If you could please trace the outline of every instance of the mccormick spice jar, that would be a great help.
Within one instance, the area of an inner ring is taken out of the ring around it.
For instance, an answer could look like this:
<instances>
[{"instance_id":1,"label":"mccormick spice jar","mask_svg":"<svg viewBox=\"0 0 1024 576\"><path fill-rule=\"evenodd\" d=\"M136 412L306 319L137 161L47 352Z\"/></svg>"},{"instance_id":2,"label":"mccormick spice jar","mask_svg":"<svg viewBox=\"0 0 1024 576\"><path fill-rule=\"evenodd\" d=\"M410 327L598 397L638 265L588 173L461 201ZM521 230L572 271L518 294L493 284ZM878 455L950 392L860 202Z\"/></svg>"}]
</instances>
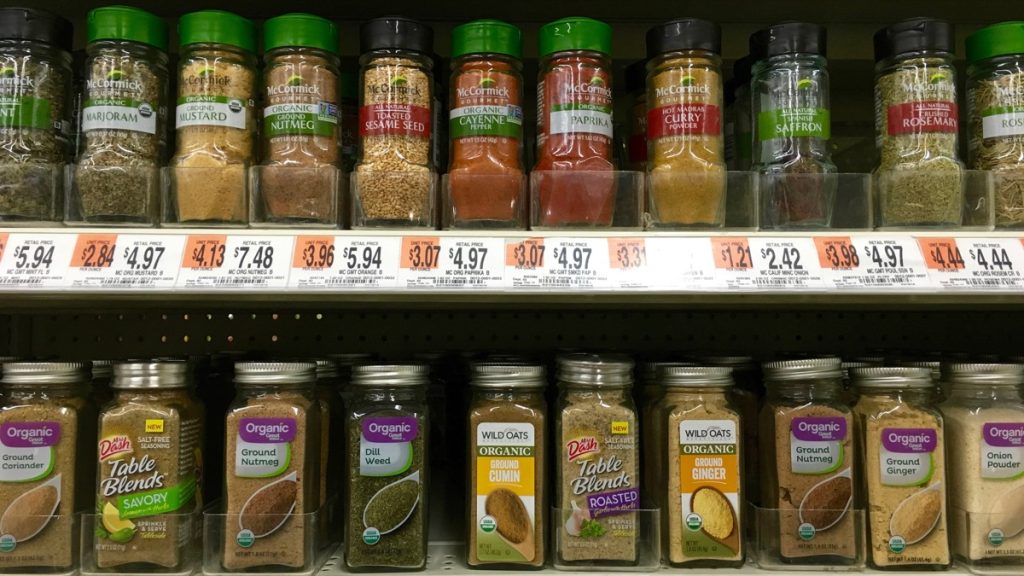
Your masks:
<instances>
[{"instance_id":1,"label":"mccormick spice jar","mask_svg":"<svg viewBox=\"0 0 1024 576\"><path fill-rule=\"evenodd\" d=\"M493 20L481 20L458 26L451 32L453 41L449 123L451 150L448 177L446 224L452 227L483 228L519 228L525 225L525 178L522 157L523 130L522 47L520 30L512 25Z\"/></svg>"},{"instance_id":2,"label":"mccormick spice jar","mask_svg":"<svg viewBox=\"0 0 1024 576\"><path fill-rule=\"evenodd\" d=\"M2 396L0 400L0 458L4 463L0 476L0 570L6 573L70 574L78 563L77 517L76 512L91 511L93 502L91 477L94 473L95 410L84 397L89 377L88 364L57 362L34 363L10 362L3 365Z\"/></svg>"},{"instance_id":3,"label":"mccormick spice jar","mask_svg":"<svg viewBox=\"0 0 1024 576\"><path fill-rule=\"evenodd\" d=\"M432 161L432 140L434 105L434 84L432 67L433 33L431 28L417 21L398 17L372 19L360 28L361 57L359 130L360 154L355 170L352 198L352 227L417 226L431 228L434 224L434 194L436 178Z\"/></svg>"},{"instance_id":4,"label":"mccormick spice jar","mask_svg":"<svg viewBox=\"0 0 1024 576\"><path fill-rule=\"evenodd\" d=\"M468 564L473 567L542 568L545 563L545 539L548 515L545 494L547 483L546 456L546 404L544 392L547 383L544 367L533 365L480 363L472 367L472 397L469 408L469 440L468 467L469 471L468 516L469 545Z\"/></svg>"},{"instance_id":5,"label":"mccormick spice jar","mask_svg":"<svg viewBox=\"0 0 1024 576\"><path fill-rule=\"evenodd\" d=\"M722 127L721 30L717 24L697 19L682 19L649 29L646 40L648 59L648 109L647 132L649 143L648 223L652 227L721 227L725 224L726 172Z\"/></svg>"},{"instance_id":6,"label":"mccormick spice jar","mask_svg":"<svg viewBox=\"0 0 1024 576\"><path fill-rule=\"evenodd\" d=\"M958 227L962 221L964 202L964 167L958 156L958 100L953 55L955 38L953 26L945 22L928 18L912 18L884 28L874 34L876 70L875 88L876 142L879 153L879 163L875 172L879 227L917 226Z\"/></svg>"},{"instance_id":7,"label":"mccormick spice jar","mask_svg":"<svg viewBox=\"0 0 1024 576\"><path fill-rule=\"evenodd\" d=\"M556 456L555 503L557 533L555 567L606 565L630 566L638 563L639 518L636 511L640 508L640 448L637 413L631 394L633 362L626 357L608 355L572 354L559 358L557 379L560 389L556 419L555 445L559 448Z\"/></svg>"},{"instance_id":8,"label":"mccormick spice jar","mask_svg":"<svg viewBox=\"0 0 1024 576\"><path fill-rule=\"evenodd\" d=\"M946 508L947 495L946 458L943 418L934 405L934 393L930 370L926 368L871 367L853 369L851 376L860 396L854 408L861 446L858 451L863 465L863 485L868 514L869 566L879 569L943 569L951 565Z\"/></svg>"},{"instance_id":9,"label":"mccormick spice jar","mask_svg":"<svg viewBox=\"0 0 1024 576\"><path fill-rule=\"evenodd\" d=\"M612 224L616 193L613 157L611 50L611 26L588 18L567 18L546 24L540 31L540 65L538 91L537 159L531 179L531 192L534 203L533 225L545 227L584 226L608 226Z\"/></svg>"},{"instance_id":10,"label":"mccormick spice jar","mask_svg":"<svg viewBox=\"0 0 1024 576\"><path fill-rule=\"evenodd\" d=\"M95 550L96 565L100 568L128 566L162 569L190 570L194 551L199 545L198 513L202 508L201 486L204 410L190 390L188 364L184 362L118 363L114 368L114 400L102 409L99 420L97 507Z\"/></svg>"}]
</instances>

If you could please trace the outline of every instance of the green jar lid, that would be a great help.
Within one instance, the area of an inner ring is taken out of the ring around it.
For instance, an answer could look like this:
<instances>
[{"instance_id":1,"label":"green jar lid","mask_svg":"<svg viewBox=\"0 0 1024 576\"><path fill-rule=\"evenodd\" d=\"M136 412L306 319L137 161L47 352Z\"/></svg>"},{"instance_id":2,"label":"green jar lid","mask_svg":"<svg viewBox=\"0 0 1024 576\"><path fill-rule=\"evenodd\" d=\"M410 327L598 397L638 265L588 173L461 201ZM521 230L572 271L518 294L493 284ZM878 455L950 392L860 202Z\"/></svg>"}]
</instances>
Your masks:
<instances>
[{"instance_id":1,"label":"green jar lid","mask_svg":"<svg viewBox=\"0 0 1024 576\"><path fill-rule=\"evenodd\" d=\"M102 40L120 40L136 42L152 46L162 51L166 51L168 46L168 28L166 22L149 12L128 6L109 6L95 9L89 12L87 18L87 43Z\"/></svg>"},{"instance_id":2,"label":"green jar lid","mask_svg":"<svg viewBox=\"0 0 1024 576\"><path fill-rule=\"evenodd\" d=\"M184 47L189 45L202 43L230 45L254 54L256 50L256 41L255 26L252 21L232 13L218 10L207 10L186 14L179 19L178 29L180 46Z\"/></svg>"},{"instance_id":3,"label":"green jar lid","mask_svg":"<svg viewBox=\"0 0 1024 576\"><path fill-rule=\"evenodd\" d=\"M340 91L339 93L342 98L354 100L358 99L358 74L352 71L344 70L340 72Z\"/></svg>"},{"instance_id":4,"label":"green jar lid","mask_svg":"<svg viewBox=\"0 0 1024 576\"><path fill-rule=\"evenodd\" d=\"M593 19L582 17L569 17L546 24L540 29L540 56L544 57L558 52L574 50L585 50L598 52L607 55L611 53L611 42L612 30L610 26L604 23Z\"/></svg>"},{"instance_id":5,"label":"green jar lid","mask_svg":"<svg viewBox=\"0 0 1024 576\"><path fill-rule=\"evenodd\" d=\"M469 54L503 54L518 59L522 57L522 38L521 31L516 26L497 20L477 20L455 27L452 33L452 57L455 58Z\"/></svg>"},{"instance_id":6,"label":"green jar lid","mask_svg":"<svg viewBox=\"0 0 1024 576\"><path fill-rule=\"evenodd\" d=\"M1024 54L1024 21L1010 21L996 24L986 27L970 35L966 40L967 61L971 63L999 56L1017 54Z\"/></svg>"},{"instance_id":7,"label":"green jar lid","mask_svg":"<svg viewBox=\"0 0 1024 576\"><path fill-rule=\"evenodd\" d=\"M314 48L334 54L338 54L339 37L337 28L333 22L314 15L302 13L290 13L267 20L264 24L263 32L264 36L264 50L268 51L276 48L287 47Z\"/></svg>"}]
</instances>

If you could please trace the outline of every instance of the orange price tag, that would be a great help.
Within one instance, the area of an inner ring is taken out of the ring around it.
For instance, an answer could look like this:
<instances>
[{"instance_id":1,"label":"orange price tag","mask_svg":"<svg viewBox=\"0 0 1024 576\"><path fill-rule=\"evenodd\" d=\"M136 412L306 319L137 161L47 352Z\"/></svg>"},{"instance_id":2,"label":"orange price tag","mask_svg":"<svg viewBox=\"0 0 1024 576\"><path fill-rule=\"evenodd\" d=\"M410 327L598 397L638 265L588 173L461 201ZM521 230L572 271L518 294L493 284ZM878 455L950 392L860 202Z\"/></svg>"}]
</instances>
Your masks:
<instances>
[{"instance_id":1,"label":"orange price tag","mask_svg":"<svg viewBox=\"0 0 1024 576\"><path fill-rule=\"evenodd\" d=\"M9 233L0 233L0 259L2 259L4 251L8 242L9 237Z\"/></svg>"},{"instance_id":2,"label":"orange price tag","mask_svg":"<svg viewBox=\"0 0 1024 576\"><path fill-rule=\"evenodd\" d=\"M945 237L941 238L919 238L918 241L921 247L927 267L936 270L957 270L966 268L964 260L955 238Z\"/></svg>"},{"instance_id":3,"label":"orange price tag","mask_svg":"<svg viewBox=\"0 0 1024 576\"><path fill-rule=\"evenodd\" d=\"M506 244L506 254L505 263L507 267L511 267L523 269L538 269L544 266L545 251L544 238L531 238L515 243L510 243Z\"/></svg>"},{"instance_id":4,"label":"orange price tag","mask_svg":"<svg viewBox=\"0 0 1024 576\"><path fill-rule=\"evenodd\" d=\"M189 235L183 255L182 267L190 269L217 268L223 265L226 253L227 235Z\"/></svg>"},{"instance_id":5,"label":"orange price tag","mask_svg":"<svg viewBox=\"0 0 1024 576\"><path fill-rule=\"evenodd\" d=\"M752 269L753 265L749 246L748 239L744 237L711 237L712 253L716 268L725 269Z\"/></svg>"},{"instance_id":6,"label":"orange price tag","mask_svg":"<svg viewBox=\"0 0 1024 576\"><path fill-rule=\"evenodd\" d=\"M613 269L635 269L646 265L646 253L645 240L641 238L608 238L610 267Z\"/></svg>"},{"instance_id":7,"label":"orange price tag","mask_svg":"<svg viewBox=\"0 0 1024 576\"><path fill-rule=\"evenodd\" d=\"M438 268L440 260L441 250L439 237L403 237L400 268L412 270L434 270Z\"/></svg>"},{"instance_id":8,"label":"orange price tag","mask_svg":"<svg viewBox=\"0 0 1024 576\"><path fill-rule=\"evenodd\" d=\"M292 268L324 269L331 268L334 263L335 255L334 236L298 236L296 240L292 264Z\"/></svg>"},{"instance_id":9,"label":"orange price tag","mask_svg":"<svg viewBox=\"0 0 1024 576\"><path fill-rule=\"evenodd\" d=\"M816 237L814 239L821 268L844 269L857 268L860 264L860 257L850 237Z\"/></svg>"},{"instance_id":10,"label":"orange price tag","mask_svg":"<svg viewBox=\"0 0 1024 576\"><path fill-rule=\"evenodd\" d=\"M109 268L113 262L116 249L117 234L79 234L76 243L72 256L71 266L82 268Z\"/></svg>"}]
</instances>

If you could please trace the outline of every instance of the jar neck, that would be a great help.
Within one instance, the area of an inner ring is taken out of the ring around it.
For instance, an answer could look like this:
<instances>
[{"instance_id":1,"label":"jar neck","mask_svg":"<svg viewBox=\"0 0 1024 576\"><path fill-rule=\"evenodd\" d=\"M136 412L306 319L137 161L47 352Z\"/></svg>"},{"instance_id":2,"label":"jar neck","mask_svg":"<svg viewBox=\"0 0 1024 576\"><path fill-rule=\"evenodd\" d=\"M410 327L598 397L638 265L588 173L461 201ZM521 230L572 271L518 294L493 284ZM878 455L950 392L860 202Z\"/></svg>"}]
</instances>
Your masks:
<instances>
[{"instance_id":1,"label":"jar neck","mask_svg":"<svg viewBox=\"0 0 1024 576\"><path fill-rule=\"evenodd\" d=\"M709 50L691 49L663 53L656 56L652 62L651 66L655 67L674 64L701 64L718 66L721 62L721 57L717 54ZM675 60L680 60L684 62L675 63Z\"/></svg>"},{"instance_id":2,"label":"jar neck","mask_svg":"<svg viewBox=\"0 0 1024 576\"><path fill-rule=\"evenodd\" d=\"M394 387L374 387L356 386L350 388L352 395L365 401L374 402L388 401L395 402L406 402L419 401L425 398L426 386Z\"/></svg>"},{"instance_id":3,"label":"jar neck","mask_svg":"<svg viewBox=\"0 0 1024 576\"><path fill-rule=\"evenodd\" d=\"M454 72L457 72L460 66L484 63L494 63L507 66L516 71L521 71L522 67L521 60L507 54L489 53L470 53L457 57L452 60L451 67Z\"/></svg>"},{"instance_id":4,"label":"jar neck","mask_svg":"<svg viewBox=\"0 0 1024 576\"><path fill-rule=\"evenodd\" d=\"M953 383L949 388L948 397L950 401L963 400L979 400L1002 401L1017 403L1021 402L1021 392L1020 388L1014 385L991 385L965 384Z\"/></svg>"},{"instance_id":5,"label":"jar neck","mask_svg":"<svg viewBox=\"0 0 1024 576\"><path fill-rule=\"evenodd\" d=\"M315 382L310 381L299 383L236 383L239 394L252 395L277 394L285 393L296 394L309 394L313 392L315 387Z\"/></svg>"},{"instance_id":6,"label":"jar neck","mask_svg":"<svg viewBox=\"0 0 1024 576\"><path fill-rule=\"evenodd\" d=\"M542 62L551 65L555 65L565 63L575 63L583 61L591 61L603 66L610 66L610 56L601 52L586 50L570 50L552 53L543 57Z\"/></svg>"},{"instance_id":7,"label":"jar neck","mask_svg":"<svg viewBox=\"0 0 1024 576\"><path fill-rule=\"evenodd\" d=\"M856 391L861 398L878 401L879 400L897 404L929 405L933 403L935 398L935 392L933 387L917 388L871 388L857 387Z\"/></svg>"},{"instance_id":8,"label":"jar neck","mask_svg":"<svg viewBox=\"0 0 1024 576\"><path fill-rule=\"evenodd\" d=\"M209 52L228 53L240 58L248 60L255 60L255 55L239 47L227 44L211 43L197 43L182 47L181 52L181 56L182 64L184 64L187 58L191 56L201 55L205 52Z\"/></svg>"},{"instance_id":9,"label":"jar neck","mask_svg":"<svg viewBox=\"0 0 1024 576\"><path fill-rule=\"evenodd\" d=\"M166 68L168 61L168 56L165 52L147 44L126 40L100 40L88 44L86 48L87 54L92 57L107 55L112 52L119 52L123 55L128 55L145 60L160 68Z\"/></svg>"},{"instance_id":10,"label":"jar neck","mask_svg":"<svg viewBox=\"0 0 1024 576\"><path fill-rule=\"evenodd\" d=\"M666 401L679 400L694 400L711 402L715 402L719 401L724 402L727 398L727 393L730 387L709 387L670 386L665 389L665 397Z\"/></svg>"},{"instance_id":11,"label":"jar neck","mask_svg":"<svg viewBox=\"0 0 1024 576\"><path fill-rule=\"evenodd\" d=\"M415 65L427 71L433 70L433 62L430 57L424 54L414 51L397 48L388 48L373 50L365 53L360 56L360 65L372 65L376 59L387 59L396 58L412 60Z\"/></svg>"},{"instance_id":12,"label":"jar neck","mask_svg":"<svg viewBox=\"0 0 1024 576\"><path fill-rule=\"evenodd\" d=\"M565 387L564 392L566 399L570 401L597 399L613 402L621 402L629 398L629 387L589 386L572 384Z\"/></svg>"},{"instance_id":13,"label":"jar neck","mask_svg":"<svg viewBox=\"0 0 1024 576\"><path fill-rule=\"evenodd\" d=\"M505 388L496 389L488 388L487 389L475 388L473 392L475 400L486 402L501 402L524 403L537 401L543 399L543 393L541 389L527 389Z\"/></svg>"},{"instance_id":14,"label":"jar neck","mask_svg":"<svg viewBox=\"0 0 1024 576\"><path fill-rule=\"evenodd\" d=\"M12 398L55 397L70 397L82 395L87 385L87 382L75 382L71 383L44 383L22 384L3 384L3 390L6 395Z\"/></svg>"},{"instance_id":15,"label":"jar neck","mask_svg":"<svg viewBox=\"0 0 1024 576\"><path fill-rule=\"evenodd\" d=\"M308 47L289 47L275 48L266 52L264 58L268 65L272 63L274 59L279 58L292 56L321 59L329 64L336 67L340 65L340 57L336 54L318 48Z\"/></svg>"},{"instance_id":16,"label":"jar neck","mask_svg":"<svg viewBox=\"0 0 1024 576\"><path fill-rule=\"evenodd\" d=\"M780 400L788 400L800 402L825 401L838 400L842 394L842 388L841 379L837 377L826 379L779 381L768 382L766 393L767 399Z\"/></svg>"}]
</instances>

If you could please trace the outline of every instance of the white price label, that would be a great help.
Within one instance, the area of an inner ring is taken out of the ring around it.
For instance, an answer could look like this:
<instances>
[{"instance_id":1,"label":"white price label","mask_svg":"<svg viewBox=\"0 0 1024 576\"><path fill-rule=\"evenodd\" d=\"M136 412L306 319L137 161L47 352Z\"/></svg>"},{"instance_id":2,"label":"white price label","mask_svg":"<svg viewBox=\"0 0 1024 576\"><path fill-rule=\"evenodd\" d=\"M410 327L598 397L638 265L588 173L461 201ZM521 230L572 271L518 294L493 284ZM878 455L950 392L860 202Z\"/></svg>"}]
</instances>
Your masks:
<instances>
[{"instance_id":1,"label":"white price label","mask_svg":"<svg viewBox=\"0 0 1024 576\"><path fill-rule=\"evenodd\" d=\"M4 245L0 253L0 288L58 288L66 286L68 267L75 244L76 234L27 234L11 233L5 235Z\"/></svg>"},{"instance_id":2,"label":"white price label","mask_svg":"<svg viewBox=\"0 0 1024 576\"><path fill-rule=\"evenodd\" d=\"M608 238L609 269L608 274L610 283L615 289L630 290L642 290L650 288L652 284L652 269L647 249L647 243L645 238L633 237L626 238L618 237Z\"/></svg>"},{"instance_id":3,"label":"white price label","mask_svg":"<svg viewBox=\"0 0 1024 576\"><path fill-rule=\"evenodd\" d=\"M407 237L402 239L402 261L399 270L399 286L405 288L468 289L503 289L505 269L502 256L504 242L501 238L461 237Z\"/></svg>"},{"instance_id":4,"label":"white price label","mask_svg":"<svg viewBox=\"0 0 1024 576\"><path fill-rule=\"evenodd\" d=\"M70 287L80 288L123 289L173 289L177 279L185 237L168 235L102 234L78 234L68 273Z\"/></svg>"},{"instance_id":5,"label":"white price label","mask_svg":"<svg viewBox=\"0 0 1024 576\"><path fill-rule=\"evenodd\" d=\"M882 236L873 234L850 236L820 236L814 238L818 261L828 286L843 289L860 289L864 290L926 288L929 284L923 261L916 244L910 238Z\"/></svg>"},{"instance_id":6,"label":"white price label","mask_svg":"<svg viewBox=\"0 0 1024 576\"><path fill-rule=\"evenodd\" d=\"M702 237L682 237L678 238L652 237L645 240L648 271L647 277L650 289L662 291L682 290L687 291L702 291L713 290L722 286L717 281L717 270L711 247L711 238Z\"/></svg>"},{"instance_id":7,"label":"white price label","mask_svg":"<svg viewBox=\"0 0 1024 576\"><path fill-rule=\"evenodd\" d=\"M189 236L183 252L177 287L184 288L251 289L278 289L287 287L294 238L289 236L205 235Z\"/></svg>"},{"instance_id":8,"label":"white price label","mask_svg":"<svg viewBox=\"0 0 1024 576\"><path fill-rule=\"evenodd\" d=\"M722 288L745 290L751 290L757 287L756 281L757 275L754 268L753 257L748 237L722 236L710 238L710 254L713 265L708 267L708 271L713 271L715 285Z\"/></svg>"},{"instance_id":9,"label":"white price label","mask_svg":"<svg viewBox=\"0 0 1024 576\"><path fill-rule=\"evenodd\" d=\"M751 238L749 242L754 264L754 281L756 288L771 290L776 289L794 290L826 288L826 283L823 277L821 267L816 257L815 245L812 238Z\"/></svg>"},{"instance_id":10,"label":"white price label","mask_svg":"<svg viewBox=\"0 0 1024 576\"><path fill-rule=\"evenodd\" d=\"M506 245L506 285L513 288L569 289L600 289L614 287L611 277L611 265L608 240L604 238L532 238L523 240L507 240Z\"/></svg>"},{"instance_id":11,"label":"white price label","mask_svg":"<svg viewBox=\"0 0 1024 576\"><path fill-rule=\"evenodd\" d=\"M353 290L375 288L394 288L398 286L397 275L401 238L395 237L302 236L298 236L295 243L289 284L291 288L309 289Z\"/></svg>"},{"instance_id":12,"label":"white price label","mask_svg":"<svg viewBox=\"0 0 1024 576\"><path fill-rule=\"evenodd\" d=\"M1021 273L1021 268L1024 263L1024 250L1019 240L1008 238L919 238L918 242L921 247L932 284L936 288L948 289L991 290L1012 290L1024 287L1024 278Z\"/></svg>"}]
</instances>

